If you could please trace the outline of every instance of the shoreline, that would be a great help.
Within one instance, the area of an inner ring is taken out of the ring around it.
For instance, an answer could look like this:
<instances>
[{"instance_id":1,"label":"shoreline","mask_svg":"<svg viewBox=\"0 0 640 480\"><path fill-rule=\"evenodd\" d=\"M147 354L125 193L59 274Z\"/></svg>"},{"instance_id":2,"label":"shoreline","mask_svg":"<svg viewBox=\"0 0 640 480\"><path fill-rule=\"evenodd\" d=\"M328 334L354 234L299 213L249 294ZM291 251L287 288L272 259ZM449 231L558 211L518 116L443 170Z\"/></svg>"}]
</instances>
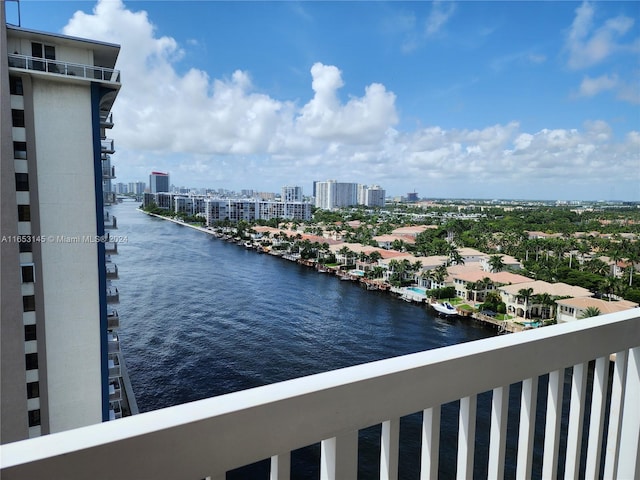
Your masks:
<instances>
[{"instance_id":1,"label":"shoreline","mask_svg":"<svg viewBox=\"0 0 640 480\"><path fill-rule=\"evenodd\" d=\"M382 284L378 282L368 281L355 276L339 274L340 270L336 268L327 268L322 271L318 271L313 262L302 261L294 257L268 251L269 252L261 252L290 261L294 261L298 264L312 268L320 273L328 273L334 275L340 279L358 283L370 290L387 292L397 295L399 299L414 303L418 306L422 305L431 307L432 314L442 318L430 305L428 297L420 298L414 295L407 293L405 287L392 287L386 284ZM468 312L461 313L459 310L456 317L461 318L470 319L487 326L495 328L499 334L508 333L516 333L525 329L524 327L514 322L496 320L489 317L482 316L481 318L474 313ZM146 215L169 221L178 225L187 227L210 235L216 238L223 239L217 235L207 227L200 227L186 223L182 221L145 211L138 207L137 210ZM374 284L378 288L369 288Z\"/></svg>"}]
</instances>

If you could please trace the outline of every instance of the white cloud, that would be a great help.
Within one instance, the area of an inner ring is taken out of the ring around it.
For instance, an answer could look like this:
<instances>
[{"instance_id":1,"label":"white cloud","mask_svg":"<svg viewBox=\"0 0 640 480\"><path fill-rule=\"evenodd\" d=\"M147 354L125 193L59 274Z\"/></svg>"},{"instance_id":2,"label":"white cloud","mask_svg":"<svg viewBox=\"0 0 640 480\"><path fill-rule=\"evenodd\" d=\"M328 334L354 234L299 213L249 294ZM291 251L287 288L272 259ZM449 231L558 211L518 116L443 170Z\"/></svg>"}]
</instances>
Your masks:
<instances>
[{"instance_id":1,"label":"white cloud","mask_svg":"<svg viewBox=\"0 0 640 480\"><path fill-rule=\"evenodd\" d=\"M576 15L568 33L565 47L569 55L568 64L571 69L580 69L590 67L599 63L614 54L620 52L630 52L637 51L637 47L630 43L624 44L620 39L634 26L634 19L623 16L608 19L599 28L594 28L594 19L595 9L594 5L588 2L584 2L576 10Z\"/></svg>"},{"instance_id":2,"label":"white cloud","mask_svg":"<svg viewBox=\"0 0 640 480\"><path fill-rule=\"evenodd\" d=\"M580 86L579 93L582 96L586 96L591 97L603 91L614 89L618 84L618 77L615 75L603 75L596 78L592 78L585 76Z\"/></svg>"},{"instance_id":3,"label":"white cloud","mask_svg":"<svg viewBox=\"0 0 640 480\"><path fill-rule=\"evenodd\" d=\"M437 34L453 15L456 9L456 5L452 2L433 1L432 8L425 25L425 32L427 36L431 36Z\"/></svg>"},{"instance_id":4,"label":"white cloud","mask_svg":"<svg viewBox=\"0 0 640 480\"><path fill-rule=\"evenodd\" d=\"M523 131L518 121L471 130L445 129L436 125L414 131L397 131L399 119L395 95L379 83L356 87L365 92L342 99L338 92L345 87L340 68L316 62L310 69L310 99L300 105L259 92L248 72L239 70L224 78L210 78L205 71L194 69L179 74L174 65L184 52L173 38L159 36L144 12L129 12L120 1L100 0L92 14L76 13L64 33L122 44L118 67L122 70L123 86L114 107L116 126L112 132L119 150L114 158L122 181L145 179L151 169L169 170L175 183L197 186L277 190L286 183L309 184L314 180L329 178L379 184L393 194L416 188L456 196L481 192L490 197L497 187L507 194L503 184L544 186L551 179L562 184L603 182L632 184L640 182L640 133L633 131L618 140L607 123L598 120L586 124L583 129L542 129L536 132ZM606 87L606 78L586 79L583 94L594 94ZM519 186L513 194L525 193Z\"/></svg>"}]
</instances>

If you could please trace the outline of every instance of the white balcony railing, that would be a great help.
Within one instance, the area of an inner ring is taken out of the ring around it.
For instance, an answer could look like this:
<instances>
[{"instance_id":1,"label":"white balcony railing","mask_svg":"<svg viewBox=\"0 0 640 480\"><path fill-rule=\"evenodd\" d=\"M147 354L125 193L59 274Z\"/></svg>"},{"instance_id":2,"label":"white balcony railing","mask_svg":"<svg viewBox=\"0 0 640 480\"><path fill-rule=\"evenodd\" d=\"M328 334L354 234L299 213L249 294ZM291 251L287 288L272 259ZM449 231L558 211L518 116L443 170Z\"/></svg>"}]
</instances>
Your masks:
<instances>
[{"instance_id":1,"label":"white balcony railing","mask_svg":"<svg viewBox=\"0 0 640 480\"><path fill-rule=\"evenodd\" d=\"M556 478L557 462L564 462L564 478L578 478L583 430L588 438L584 471L585 478L597 478L602 462L605 478L638 479L640 439L640 309L452 346L319 374L124 418L120 420L5 445L1 452L3 480L46 478L73 478L112 479L115 460L118 479L223 479L227 471L271 457L271 479L289 479L290 451L321 442L320 478L344 480L356 478L358 455L358 430L382 424L380 478L398 479L399 417L423 411L422 431L421 478L437 478L439 455L440 409L443 404L460 399L456 477L471 478L474 463L476 404L477 395L492 390L490 443L487 458L482 458L490 479L504 477L509 386L522 381L517 447L516 478L531 477L535 417L539 405L546 405L542 478ZM562 412L565 369L572 370L568 414ZM538 376L549 374L547 398L537 399ZM595 359L593 382L587 382L587 364ZM561 416L568 418L567 434L561 443ZM610 380L608 367L611 354L616 354ZM566 454L559 455L560 443L566 444Z\"/></svg>"},{"instance_id":2,"label":"white balcony railing","mask_svg":"<svg viewBox=\"0 0 640 480\"><path fill-rule=\"evenodd\" d=\"M61 61L15 54L8 54L9 67L60 75L64 75L94 81L98 81L110 83L120 83L120 71L103 67L65 62Z\"/></svg>"}]
</instances>

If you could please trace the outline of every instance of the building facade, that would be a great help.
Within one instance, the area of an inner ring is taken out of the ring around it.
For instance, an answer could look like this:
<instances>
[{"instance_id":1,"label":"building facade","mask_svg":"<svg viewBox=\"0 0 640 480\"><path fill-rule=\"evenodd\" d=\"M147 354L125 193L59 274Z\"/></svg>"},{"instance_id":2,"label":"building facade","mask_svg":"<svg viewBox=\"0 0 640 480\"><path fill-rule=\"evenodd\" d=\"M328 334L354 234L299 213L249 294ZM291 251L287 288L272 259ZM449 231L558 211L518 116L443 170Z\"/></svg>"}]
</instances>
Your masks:
<instances>
[{"instance_id":1,"label":"building facade","mask_svg":"<svg viewBox=\"0 0 640 480\"><path fill-rule=\"evenodd\" d=\"M361 204L370 207L384 207L385 203L386 195L386 191L378 185L374 185L369 187L365 186L364 188L363 197Z\"/></svg>"},{"instance_id":2,"label":"building facade","mask_svg":"<svg viewBox=\"0 0 640 480\"><path fill-rule=\"evenodd\" d=\"M334 180L323 181L314 182L315 190L315 207L328 210L339 208L353 206L358 204L358 184L354 183L345 183Z\"/></svg>"},{"instance_id":3,"label":"building facade","mask_svg":"<svg viewBox=\"0 0 640 480\"><path fill-rule=\"evenodd\" d=\"M169 180L169 174L161 172L151 172L150 177L150 192L152 193L169 192L170 181Z\"/></svg>"},{"instance_id":4,"label":"building facade","mask_svg":"<svg viewBox=\"0 0 640 480\"><path fill-rule=\"evenodd\" d=\"M205 213L208 227L220 222L228 221L234 223L241 221L253 222L259 220L283 219L309 221L312 217L311 204L303 202L287 202L265 201L255 199L251 200L233 199L217 199L213 198L205 200Z\"/></svg>"},{"instance_id":5,"label":"building facade","mask_svg":"<svg viewBox=\"0 0 640 480\"><path fill-rule=\"evenodd\" d=\"M0 340L1 364L0 387L1 442L5 443L106 421L115 413L115 384L122 385L121 381L109 377L109 366L117 361L109 354L109 339L117 326L109 306L109 278L117 277L117 267L109 262L107 228L116 226L116 220L105 212L104 206L109 203L110 183L114 175L110 155L115 149L105 133L112 126L110 111L120 88L120 74L114 69L119 50L117 45L30 30L6 24L4 1L0 4L1 160L1 293Z\"/></svg>"},{"instance_id":6,"label":"building facade","mask_svg":"<svg viewBox=\"0 0 640 480\"><path fill-rule=\"evenodd\" d=\"M282 186L281 202L303 202L303 196L302 187L298 186Z\"/></svg>"}]
</instances>

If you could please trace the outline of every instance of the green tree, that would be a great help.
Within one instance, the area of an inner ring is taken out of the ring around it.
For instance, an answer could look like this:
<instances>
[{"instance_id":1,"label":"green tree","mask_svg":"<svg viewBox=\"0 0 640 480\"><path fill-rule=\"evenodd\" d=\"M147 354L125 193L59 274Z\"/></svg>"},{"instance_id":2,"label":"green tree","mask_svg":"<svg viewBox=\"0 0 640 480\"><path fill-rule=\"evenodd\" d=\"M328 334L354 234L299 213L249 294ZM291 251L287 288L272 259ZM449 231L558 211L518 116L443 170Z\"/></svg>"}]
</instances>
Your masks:
<instances>
[{"instance_id":1,"label":"green tree","mask_svg":"<svg viewBox=\"0 0 640 480\"><path fill-rule=\"evenodd\" d=\"M585 309L582 313L579 318L582 319L598 316L602 313L601 312L597 307L591 306Z\"/></svg>"},{"instance_id":2,"label":"green tree","mask_svg":"<svg viewBox=\"0 0 640 480\"><path fill-rule=\"evenodd\" d=\"M529 305L529 301L531 298L533 294L533 288L529 287L530 288L524 288L519 290L517 296L522 299L524 300L525 304L524 313L524 317L526 318L530 318L530 315L528 311Z\"/></svg>"},{"instance_id":3,"label":"green tree","mask_svg":"<svg viewBox=\"0 0 640 480\"><path fill-rule=\"evenodd\" d=\"M499 272L503 270L504 270L505 266L502 255L491 255L489 259L489 266L491 267L491 271L494 272Z\"/></svg>"}]
</instances>

